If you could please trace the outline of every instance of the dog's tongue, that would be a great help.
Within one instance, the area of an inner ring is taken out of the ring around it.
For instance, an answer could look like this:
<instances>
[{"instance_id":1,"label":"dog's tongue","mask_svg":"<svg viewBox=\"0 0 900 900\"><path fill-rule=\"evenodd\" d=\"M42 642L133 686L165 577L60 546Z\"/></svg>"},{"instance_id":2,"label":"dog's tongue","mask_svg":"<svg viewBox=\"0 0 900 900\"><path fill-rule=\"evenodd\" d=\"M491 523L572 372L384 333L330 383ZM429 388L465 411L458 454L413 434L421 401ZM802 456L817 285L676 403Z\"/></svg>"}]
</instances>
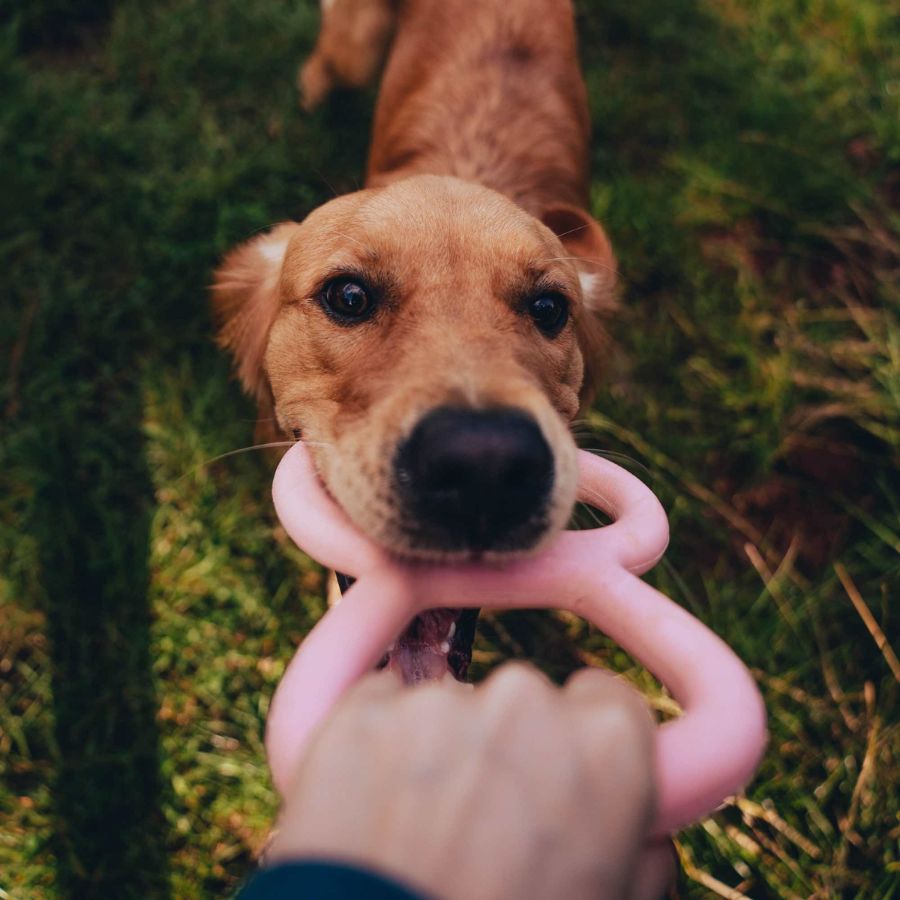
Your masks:
<instances>
[{"instance_id":1,"label":"dog's tongue","mask_svg":"<svg viewBox=\"0 0 900 900\"><path fill-rule=\"evenodd\" d=\"M471 657L477 610L439 609L428 611L416 617L388 653L385 665L399 674L407 684L414 684L429 680L439 680L449 672L456 680L464 681Z\"/></svg>"}]
</instances>

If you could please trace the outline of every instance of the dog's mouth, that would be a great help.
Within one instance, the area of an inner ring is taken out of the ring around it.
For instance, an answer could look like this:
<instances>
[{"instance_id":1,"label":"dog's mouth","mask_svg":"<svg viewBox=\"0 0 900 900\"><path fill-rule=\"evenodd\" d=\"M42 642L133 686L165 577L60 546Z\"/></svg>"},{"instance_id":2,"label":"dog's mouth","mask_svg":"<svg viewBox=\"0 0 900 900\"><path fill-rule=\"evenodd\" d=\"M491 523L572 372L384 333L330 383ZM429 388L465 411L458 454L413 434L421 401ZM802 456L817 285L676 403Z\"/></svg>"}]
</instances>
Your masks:
<instances>
[{"instance_id":1,"label":"dog's mouth","mask_svg":"<svg viewBox=\"0 0 900 900\"><path fill-rule=\"evenodd\" d=\"M393 450L390 487L395 498L393 527L400 540L384 542L397 557L435 562L494 562L534 552L551 529L551 506L557 481L556 456L535 417L523 409L508 407L477 408L440 406L428 410ZM448 673L463 682L470 664L478 611L443 608L428 611L416 617L389 649L380 666L394 670L409 684L441 678Z\"/></svg>"},{"instance_id":2,"label":"dog's mouth","mask_svg":"<svg viewBox=\"0 0 900 900\"><path fill-rule=\"evenodd\" d=\"M465 681L471 660L478 613L477 609L451 609L445 608L427 611L417 616L389 649L381 663L381 667L393 670L408 684L416 684L425 681L442 679L448 672L458 681Z\"/></svg>"},{"instance_id":3,"label":"dog's mouth","mask_svg":"<svg viewBox=\"0 0 900 900\"><path fill-rule=\"evenodd\" d=\"M395 672L409 685L431 680L441 680L448 672L458 681L465 682L471 660L479 610L474 608L456 609L442 608L427 611L415 617L406 629L389 648L379 663L378 668L387 668ZM340 573L335 573L341 593L349 589L356 580Z\"/></svg>"}]
</instances>

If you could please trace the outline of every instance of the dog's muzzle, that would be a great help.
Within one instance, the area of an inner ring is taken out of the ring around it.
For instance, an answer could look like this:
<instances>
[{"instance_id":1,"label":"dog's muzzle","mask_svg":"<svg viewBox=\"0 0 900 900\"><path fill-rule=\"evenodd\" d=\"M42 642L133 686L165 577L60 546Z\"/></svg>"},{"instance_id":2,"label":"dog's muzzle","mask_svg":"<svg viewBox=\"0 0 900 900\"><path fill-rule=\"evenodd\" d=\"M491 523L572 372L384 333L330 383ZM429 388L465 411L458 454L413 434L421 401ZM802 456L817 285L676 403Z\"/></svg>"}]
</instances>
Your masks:
<instances>
[{"instance_id":1,"label":"dog's muzzle","mask_svg":"<svg viewBox=\"0 0 900 900\"><path fill-rule=\"evenodd\" d=\"M547 528L547 511L554 482L554 456L536 421L524 412L509 408L478 410L440 406L424 416L398 450L393 468L398 494L404 505L411 543L416 549L475 553L526 550L537 543Z\"/></svg>"}]
</instances>

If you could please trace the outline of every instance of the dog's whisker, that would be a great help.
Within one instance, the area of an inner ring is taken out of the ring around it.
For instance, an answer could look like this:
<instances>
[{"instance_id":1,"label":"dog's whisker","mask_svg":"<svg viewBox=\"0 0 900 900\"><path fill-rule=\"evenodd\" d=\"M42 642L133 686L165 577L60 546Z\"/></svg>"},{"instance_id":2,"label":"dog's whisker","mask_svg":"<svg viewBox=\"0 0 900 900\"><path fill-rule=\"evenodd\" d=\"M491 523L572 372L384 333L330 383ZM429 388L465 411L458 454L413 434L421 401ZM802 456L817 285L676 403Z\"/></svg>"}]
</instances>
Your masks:
<instances>
[{"instance_id":1,"label":"dog's whisker","mask_svg":"<svg viewBox=\"0 0 900 900\"><path fill-rule=\"evenodd\" d=\"M582 498L579 502L602 510L610 504L610 499L595 490L593 491L585 491Z\"/></svg>"},{"instance_id":2,"label":"dog's whisker","mask_svg":"<svg viewBox=\"0 0 900 900\"><path fill-rule=\"evenodd\" d=\"M280 448L293 446L301 441L295 440L283 440L251 445L246 447L238 448L228 451L203 461L182 474L175 482L178 483L191 476L195 475L201 470L222 460L254 451ZM330 449L334 446L331 442L302 440L308 446L316 446Z\"/></svg>"},{"instance_id":3,"label":"dog's whisker","mask_svg":"<svg viewBox=\"0 0 900 900\"><path fill-rule=\"evenodd\" d=\"M199 464L197 468L201 468L215 463L227 458L254 451L272 449L284 447L291 447L301 442L308 446L326 447L329 448L333 447L332 442L301 440L283 440L251 445L246 447L239 448L228 451L206 460Z\"/></svg>"},{"instance_id":4,"label":"dog's whisker","mask_svg":"<svg viewBox=\"0 0 900 900\"><path fill-rule=\"evenodd\" d=\"M319 177L332 193L333 197L336 198L341 195L325 176L322 171L315 167L310 167L316 176Z\"/></svg>"},{"instance_id":5,"label":"dog's whisker","mask_svg":"<svg viewBox=\"0 0 900 900\"><path fill-rule=\"evenodd\" d=\"M568 425L571 434L587 437L596 440L598 437L598 433L594 424L588 418L571 420Z\"/></svg>"},{"instance_id":6,"label":"dog's whisker","mask_svg":"<svg viewBox=\"0 0 900 900\"><path fill-rule=\"evenodd\" d=\"M332 232L338 236L350 241L356 244L364 250L367 254L374 255L372 248L361 241L343 232L337 231Z\"/></svg>"},{"instance_id":7,"label":"dog's whisker","mask_svg":"<svg viewBox=\"0 0 900 900\"><path fill-rule=\"evenodd\" d=\"M589 518L595 527L604 527L609 523L602 518L592 506L580 500L576 506L576 518L579 514ZM581 524L576 521L576 524Z\"/></svg>"},{"instance_id":8,"label":"dog's whisker","mask_svg":"<svg viewBox=\"0 0 900 900\"><path fill-rule=\"evenodd\" d=\"M575 227L567 231L560 233L556 235L558 238L562 238L577 232L587 229L589 227L586 223Z\"/></svg>"},{"instance_id":9,"label":"dog's whisker","mask_svg":"<svg viewBox=\"0 0 900 900\"><path fill-rule=\"evenodd\" d=\"M649 479L653 479L653 474L651 470L639 460L627 454L617 451L607 450L599 448L583 447L585 451L618 464L624 464L639 471Z\"/></svg>"},{"instance_id":10,"label":"dog's whisker","mask_svg":"<svg viewBox=\"0 0 900 900\"><path fill-rule=\"evenodd\" d=\"M538 261L542 263L558 261L578 261L587 263L610 272L621 277L621 273L619 273L616 267L604 262L597 258L582 256L559 256L561 257L545 258Z\"/></svg>"},{"instance_id":11,"label":"dog's whisker","mask_svg":"<svg viewBox=\"0 0 900 900\"><path fill-rule=\"evenodd\" d=\"M228 451L206 460L198 465L198 469L225 459L241 454L257 450L272 449L282 447L291 447L297 442L293 440L285 440L253 445Z\"/></svg>"},{"instance_id":12,"label":"dog's whisker","mask_svg":"<svg viewBox=\"0 0 900 900\"><path fill-rule=\"evenodd\" d=\"M181 483L192 476L196 476L198 472L215 463L228 458L256 450L262 450L272 448L293 446L296 441L277 441L261 444L253 445L228 451L203 461L194 466L182 473L180 477L176 478L173 483L177 485Z\"/></svg>"}]
</instances>

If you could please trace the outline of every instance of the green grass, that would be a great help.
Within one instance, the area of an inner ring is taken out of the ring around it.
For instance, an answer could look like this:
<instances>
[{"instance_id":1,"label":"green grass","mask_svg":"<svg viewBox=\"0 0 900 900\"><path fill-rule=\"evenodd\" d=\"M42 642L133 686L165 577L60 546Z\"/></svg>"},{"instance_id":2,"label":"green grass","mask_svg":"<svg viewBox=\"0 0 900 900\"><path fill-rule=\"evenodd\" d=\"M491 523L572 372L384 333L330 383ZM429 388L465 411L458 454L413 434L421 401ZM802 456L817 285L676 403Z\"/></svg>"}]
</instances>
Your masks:
<instances>
[{"instance_id":1,"label":"green grass","mask_svg":"<svg viewBox=\"0 0 900 900\"><path fill-rule=\"evenodd\" d=\"M293 648L323 610L323 574L287 543L269 508L270 462L253 454L208 461L252 442L253 414L212 343L205 291L215 261L236 241L358 185L363 168L372 96L342 97L313 118L300 114L292 86L296 65L312 46L318 15L311 3L282 0L88 3L84 0L3 1L0 86L0 258L5 284L0 320L3 372L0 403L0 898L222 896L251 870L275 807L260 740L268 699ZM743 797L679 837L686 896L829 897L900 897L898 685L847 592L855 589L896 646L900 498L897 491L900 436L900 16L883 0L585 0L578 9L594 124L593 206L615 239L626 287L612 377L583 426L586 444L625 454L639 464L671 514L673 546L652 580L721 633L752 667L767 698L772 738L760 774ZM672 705L623 653L578 620L558 614L516 613L486 619L476 648L476 676L511 655L536 659L555 677L596 661L628 673L664 712Z\"/></svg>"}]
</instances>

